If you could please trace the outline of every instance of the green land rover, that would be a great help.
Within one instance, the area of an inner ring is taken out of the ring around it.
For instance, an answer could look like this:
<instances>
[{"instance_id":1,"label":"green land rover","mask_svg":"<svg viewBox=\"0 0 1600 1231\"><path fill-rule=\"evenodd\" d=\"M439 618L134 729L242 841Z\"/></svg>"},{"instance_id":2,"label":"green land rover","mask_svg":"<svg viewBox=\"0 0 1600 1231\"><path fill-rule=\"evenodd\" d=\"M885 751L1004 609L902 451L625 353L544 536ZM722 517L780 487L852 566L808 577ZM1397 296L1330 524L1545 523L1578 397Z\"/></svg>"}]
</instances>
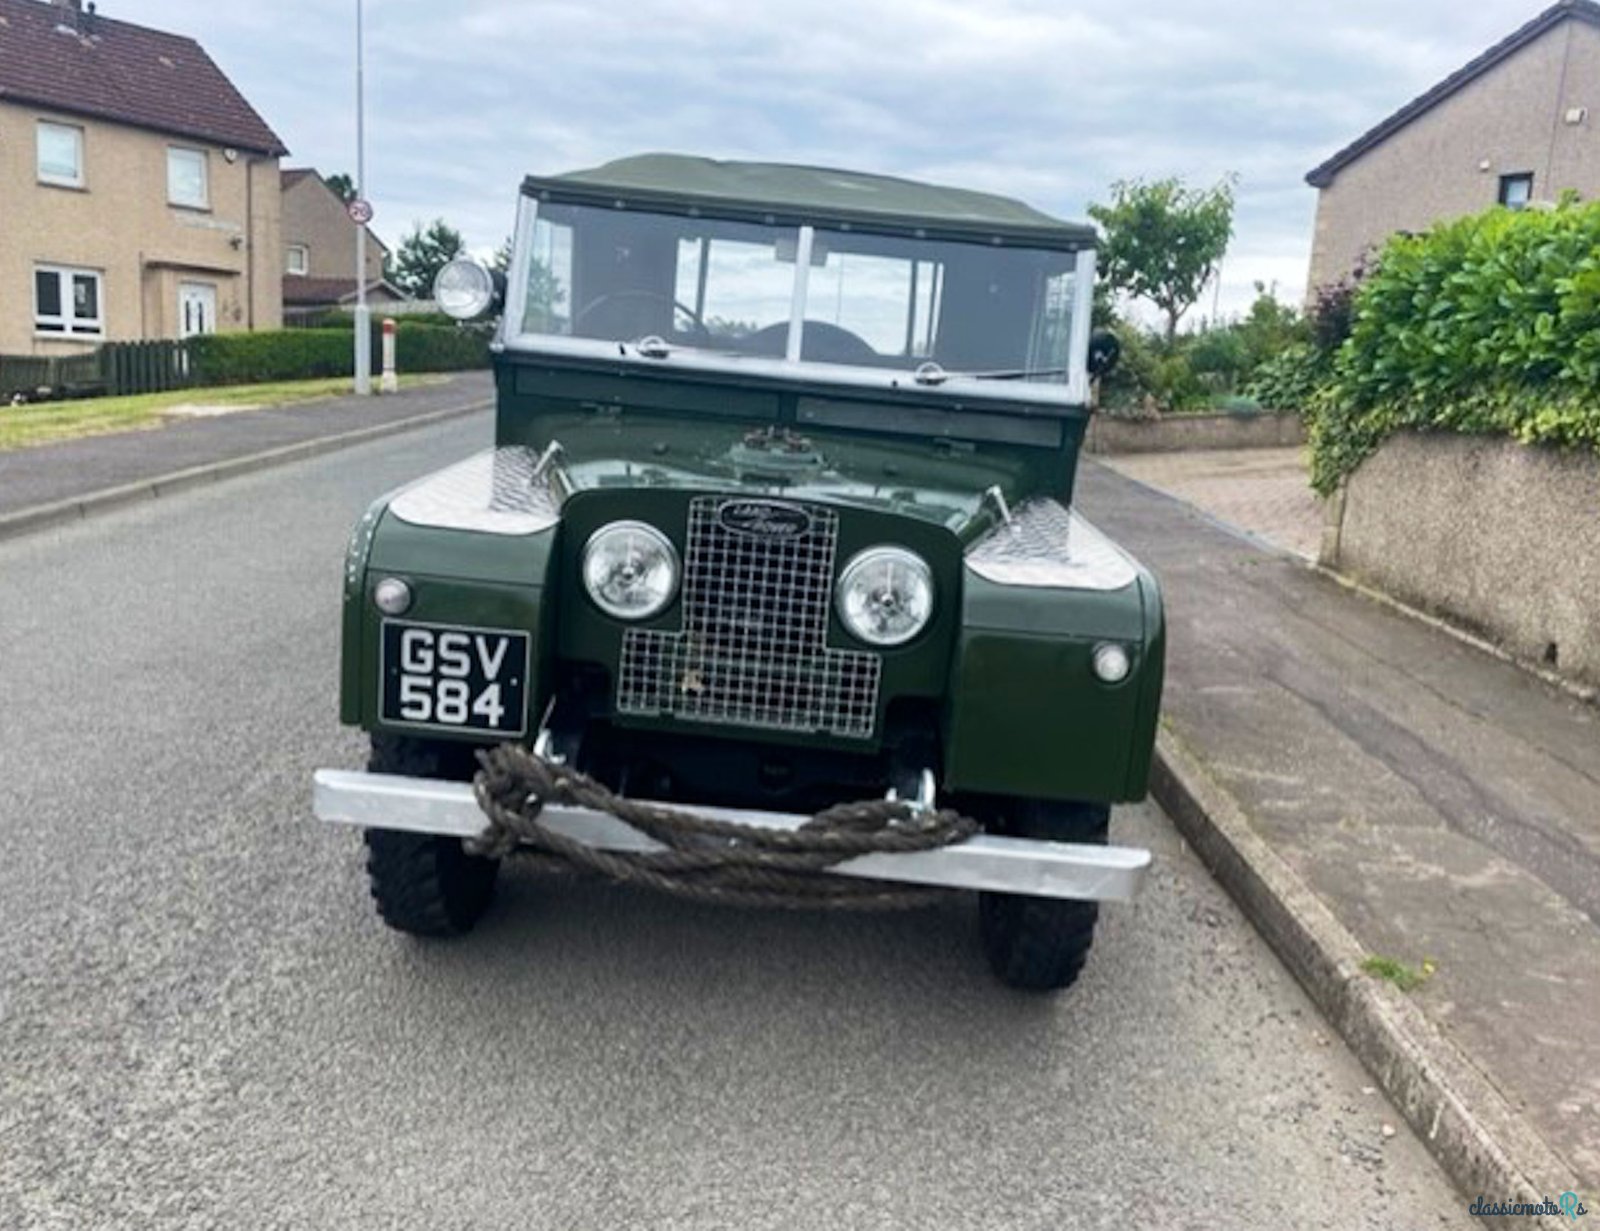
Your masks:
<instances>
[{"instance_id":1,"label":"green land rover","mask_svg":"<svg viewBox=\"0 0 1600 1231\"><path fill-rule=\"evenodd\" d=\"M341 719L371 734L370 772L318 771L316 815L364 828L373 897L388 924L419 936L467 931L487 907L505 846L486 849L478 751L510 744L625 799L787 831L841 803L894 800L901 809L955 812L979 825L951 846L830 861L811 875L977 890L980 934L995 973L1016 987L1063 988L1085 964L1100 901L1132 896L1149 852L1106 844L1111 804L1145 795L1163 682L1164 618L1156 580L1073 508L1075 471L1091 406L1091 378L1115 353L1090 333L1096 233L998 196L839 170L648 155L522 184L510 271L504 280L466 259L444 269L435 288L441 308L462 319L502 314L493 347L497 400L494 447L377 500L354 529L344 573ZM544 809L568 841L619 851L660 849L652 837L569 798Z\"/></svg>"}]
</instances>

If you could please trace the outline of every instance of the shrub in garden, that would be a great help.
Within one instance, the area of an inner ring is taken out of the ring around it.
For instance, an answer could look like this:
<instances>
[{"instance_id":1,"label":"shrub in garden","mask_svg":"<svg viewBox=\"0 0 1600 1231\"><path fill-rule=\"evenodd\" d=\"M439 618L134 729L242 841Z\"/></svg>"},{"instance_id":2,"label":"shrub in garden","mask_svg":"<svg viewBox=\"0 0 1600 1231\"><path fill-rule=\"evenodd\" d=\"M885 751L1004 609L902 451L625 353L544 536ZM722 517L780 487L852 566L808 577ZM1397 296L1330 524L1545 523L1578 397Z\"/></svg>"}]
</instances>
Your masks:
<instances>
[{"instance_id":1,"label":"shrub in garden","mask_svg":"<svg viewBox=\"0 0 1600 1231\"><path fill-rule=\"evenodd\" d=\"M1600 206L1569 203L1552 210L1494 210L1389 241L1354 298L1348 338L1340 346L1312 423L1313 484L1329 492L1388 436L1401 428L1506 434L1524 442L1600 448Z\"/></svg>"},{"instance_id":2,"label":"shrub in garden","mask_svg":"<svg viewBox=\"0 0 1600 1231\"><path fill-rule=\"evenodd\" d=\"M204 335L191 339L191 358L197 385L219 385L261 383L354 375L352 331L350 327ZM402 321L396 329L396 366L401 373L456 371L484 367L488 364L487 344L480 334L461 329ZM381 355L381 327L374 323L373 352L375 367Z\"/></svg>"}]
</instances>

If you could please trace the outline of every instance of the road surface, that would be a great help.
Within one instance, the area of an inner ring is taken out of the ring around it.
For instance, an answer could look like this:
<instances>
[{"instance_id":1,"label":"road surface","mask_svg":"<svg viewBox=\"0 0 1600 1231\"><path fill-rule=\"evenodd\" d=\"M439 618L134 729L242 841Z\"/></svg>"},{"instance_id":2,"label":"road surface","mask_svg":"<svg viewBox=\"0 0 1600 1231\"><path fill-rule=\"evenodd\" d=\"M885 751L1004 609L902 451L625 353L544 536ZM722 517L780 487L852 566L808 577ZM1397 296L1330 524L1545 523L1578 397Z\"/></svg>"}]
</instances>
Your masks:
<instances>
[{"instance_id":1,"label":"road surface","mask_svg":"<svg viewBox=\"0 0 1600 1231\"><path fill-rule=\"evenodd\" d=\"M308 778L317 765L358 766L363 743L335 721L340 564L348 528L372 495L488 443L482 416L144 504L0 547L0 1226L7 1228L982 1227L1429 1227L1470 1225L1466 1205L1298 989L1153 807L1121 810L1113 838L1154 845L1159 862L1139 903L1109 908L1084 980L1056 1000L1009 993L986 975L966 900L924 913L865 918L736 913L599 887L550 886L513 867L492 913L466 943L421 944L382 930L368 904L357 835L308 821Z\"/></svg>"}]
</instances>

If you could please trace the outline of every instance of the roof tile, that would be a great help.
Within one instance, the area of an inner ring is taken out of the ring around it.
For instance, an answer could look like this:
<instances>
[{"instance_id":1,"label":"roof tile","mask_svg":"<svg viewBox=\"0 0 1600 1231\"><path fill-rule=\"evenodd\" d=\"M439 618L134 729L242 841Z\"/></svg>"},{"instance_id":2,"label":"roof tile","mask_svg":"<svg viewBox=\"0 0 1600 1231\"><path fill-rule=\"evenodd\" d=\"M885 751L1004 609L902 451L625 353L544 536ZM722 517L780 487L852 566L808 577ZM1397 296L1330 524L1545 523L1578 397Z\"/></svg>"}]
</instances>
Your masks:
<instances>
[{"instance_id":1,"label":"roof tile","mask_svg":"<svg viewBox=\"0 0 1600 1231\"><path fill-rule=\"evenodd\" d=\"M0 0L0 99L28 103L277 156L288 153L281 140L193 39L87 13L76 14L43 0Z\"/></svg>"}]
</instances>

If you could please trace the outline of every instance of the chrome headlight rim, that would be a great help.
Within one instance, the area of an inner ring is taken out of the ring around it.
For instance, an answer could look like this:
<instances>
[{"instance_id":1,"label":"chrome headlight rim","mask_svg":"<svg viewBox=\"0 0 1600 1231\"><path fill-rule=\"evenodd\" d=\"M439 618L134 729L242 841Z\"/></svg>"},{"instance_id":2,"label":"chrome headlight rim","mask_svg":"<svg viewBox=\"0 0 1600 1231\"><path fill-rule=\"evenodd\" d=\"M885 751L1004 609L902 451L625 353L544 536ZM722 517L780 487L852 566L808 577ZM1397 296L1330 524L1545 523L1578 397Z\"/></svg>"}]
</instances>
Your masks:
<instances>
[{"instance_id":1,"label":"chrome headlight rim","mask_svg":"<svg viewBox=\"0 0 1600 1231\"><path fill-rule=\"evenodd\" d=\"M634 623L653 618L667 609L676 598L682 581L682 568L678 551L669 537L653 525L638 520L621 520L607 523L593 531L586 541L580 560L580 576L586 596L605 614L619 620ZM661 551L670 569L670 581L657 601L647 608L626 608L607 599L591 581L590 563L607 539L619 534L636 534L644 538Z\"/></svg>"},{"instance_id":2,"label":"chrome headlight rim","mask_svg":"<svg viewBox=\"0 0 1600 1231\"><path fill-rule=\"evenodd\" d=\"M858 640L875 648L895 648L907 645L923 634L932 622L937 596L931 567L921 556L906 548L888 544L880 544L863 549L852 556L841 572L835 590L835 610L846 631ZM903 632L886 636L860 626L853 620L848 607L848 601L852 588L866 569L886 558L905 567L920 580L926 592L926 609L919 621Z\"/></svg>"},{"instance_id":3,"label":"chrome headlight rim","mask_svg":"<svg viewBox=\"0 0 1600 1231\"><path fill-rule=\"evenodd\" d=\"M458 321L476 320L487 314L493 306L497 292L494 274L481 262L469 256L458 256L446 263L435 277L432 289L434 300L440 311Z\"/></svg>"}]
</instances>

